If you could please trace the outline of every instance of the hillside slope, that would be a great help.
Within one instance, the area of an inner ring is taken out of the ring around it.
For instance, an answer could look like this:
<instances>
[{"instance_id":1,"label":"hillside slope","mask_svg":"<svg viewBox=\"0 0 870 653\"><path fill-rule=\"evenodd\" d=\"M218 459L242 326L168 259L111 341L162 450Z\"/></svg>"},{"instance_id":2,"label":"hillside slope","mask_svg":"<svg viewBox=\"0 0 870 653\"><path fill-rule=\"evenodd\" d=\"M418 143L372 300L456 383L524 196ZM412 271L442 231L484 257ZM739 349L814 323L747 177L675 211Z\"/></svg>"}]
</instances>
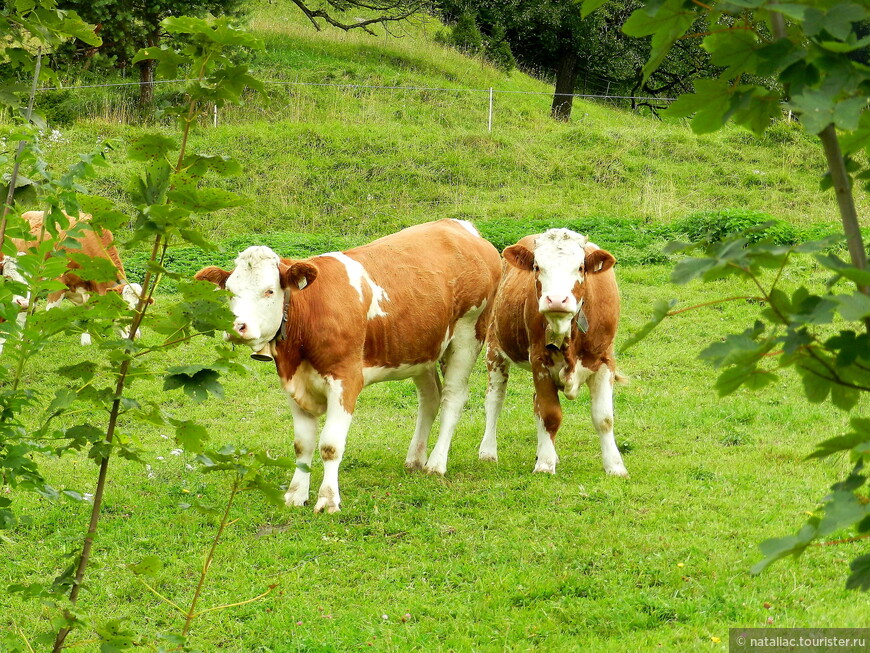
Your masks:
<instances>
[{"instance_id":1,"label":"hillside slope","mask_svg":"<svg viewBox=\"0 0 870 653\"><path fill-rule=\"evenodd\" d=\"M548 117L551 87L516 70L508 75L435 43L433 36L440 26L433 18L405 26L402 39L328 30L317 33L293 6L261 4L252 12L251 27L267 46L250 59L257 76L267 81L267 97L251 97L246 107L227 109L219 114L217 127L204 123L194 137L194 148L237 156L246 176L225 183L251 197L251 205L210 218L210 231L217 237L278 231L333 232L364 238L437 217L562 220L595 215L665 223L698 210L729 207L760 210L799 225L835 221L833 199L817 190L824 163L819 147L794 124L778 123L761 139L734 127L702 138L692 134L685 122L667 123L603 103L577 100L570 124L557 123ZM75 153L91 146L97 135L125 139L140 129L108 120L117 115L119 90L72 90L69 95L91 114L62 130L62 137L46 149L57 162L72 161ZM97 188L123 201L131 166L124 163L96 182ZM492 133L487 131L489 88L494 88ZM860 195L859 210L866 214L868 197ZM176 91L163 86L164 96Z\"/></svg>"}]
</instances>

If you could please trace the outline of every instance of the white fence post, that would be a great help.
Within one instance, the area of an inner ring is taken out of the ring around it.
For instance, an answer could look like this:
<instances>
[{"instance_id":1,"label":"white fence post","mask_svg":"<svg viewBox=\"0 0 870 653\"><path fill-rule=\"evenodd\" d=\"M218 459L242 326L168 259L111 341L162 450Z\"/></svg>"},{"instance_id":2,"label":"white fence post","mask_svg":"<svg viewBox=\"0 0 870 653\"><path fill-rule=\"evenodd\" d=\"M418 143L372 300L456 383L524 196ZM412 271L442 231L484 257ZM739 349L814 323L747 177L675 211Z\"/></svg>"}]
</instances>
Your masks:
<instances>
[{"instance_id":1,"label":"white fence post","mask_svg":"<svg viewBox=\"0 0 870 653\"><path fill-rule=\"evenodd\" d=\"M218 122L218 107L216 103L213 108L213 126L217 128Z\"/></svg>"},{"instance_id":2,"label":"white fence post","mask_svg":"<svg viewBox=\"0 0 870 653\"><path fill-rule=\"evenodd\" d=\"M493 104L493 89L494 88L490 87L489 92L489 100L488 123L488 132L492 132L492 126Z\"/></svg>"}]
</instances>

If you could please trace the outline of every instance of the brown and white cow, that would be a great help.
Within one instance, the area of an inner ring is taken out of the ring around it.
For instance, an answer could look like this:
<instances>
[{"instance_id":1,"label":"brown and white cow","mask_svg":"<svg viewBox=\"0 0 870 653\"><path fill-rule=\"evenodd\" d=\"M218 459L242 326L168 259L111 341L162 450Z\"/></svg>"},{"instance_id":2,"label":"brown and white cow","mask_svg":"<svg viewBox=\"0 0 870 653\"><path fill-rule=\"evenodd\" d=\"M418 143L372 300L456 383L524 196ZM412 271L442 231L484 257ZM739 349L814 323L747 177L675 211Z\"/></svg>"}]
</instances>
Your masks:
<instances>
[{"instance_id":1,"label":"brown and white cow","mask_svg":"<svg viewBox=\"0 0 870 653\"><path fill-rule=\"evenodd\" d=\"M56 308L65 298L77 305L85 303L92 294L104 295L109 292L116 292L120 294L132 311L138 303L142 290L140 284L127 282L124 267L114 243L113 234L107 229L100 229L99 235L90 228L75 230L74 244L62 244L56 249L69 253L80 253L92 258L102 258L111 261L118 273L114 282L96 282L83 279L74 272L81 267L76 262L69 260L66 272L58 279L66 288L48 294L46 309ZM43 228L44 211L31 211L21 215L28 223L33 239L11 239L15 246L20 253L37 244L41 235L43 239L50 237ZM3 276L21 282L25 282L18 268L16 257L4 257L0 264ZM67 229L58 231L58 243L68 240L67 234L78 224L90 219L89 215L83 214L78 219L68 216L70 223ZM15 296L14 300L25 310L29 304L30 297ZM83 333L80 340L83 345L91 344L91 334Z\"/></svg>"},{"instance_id":2,"label":"brown and white cow","mask_svg":"<svg viewBox=\"0 0 870 653\"><path fill-rule=\"evenodd\" d=\"M617 376L613 347L620 311L619 293L612 268L616 260L610 253L589 242L585 236L566 229L552 229L542 234L528 236L504 250L505 271L495 299L492 321L487 334L487 364L489 380L486 398L486 429L478 453L481 460L497 460L496 423L504 401L509 366L513 364L531 370L535 389L534 404L538 437L536 472L554 473L558 459L554 442L563 417L558 391L573 401L584 381L590 389L592 421L599 435L605 472L619 476L628 475L615 442L613 428L612 388Z\"/></svg>"},{"instance_id":3,"label":"brown and white cow","mask_svg":"<svg viewBox=\"0 0 870 653\"><path fill-rule=\"evenodd\" d=\"M274 357L281 383L290 397L298 466L284 498L288 505L303 505L309 499L310 467L317 437L318 416L326 415L318 443L325 470L314 511L336 512L340 509L338 471L359 392L367 385L386 380L412 378L417 387L419 407L416 429L406 457L406 467L444 475L452 435L467 397L467 380L483 343L493 299L501 273L499 252L466 221L444 220L411 227L361 247L302 260L280 259L269 247L253 246L239 255L231 272L212 266L198 272L196 278L211 281L233 293L229 304L235 317L234 330L228 339L248 345L260 356ZM440 405L442 412L438 441L426 461L428 436ZM436 371L440 362L443 367L443 388Z\"/></svg>"}]
</instances>

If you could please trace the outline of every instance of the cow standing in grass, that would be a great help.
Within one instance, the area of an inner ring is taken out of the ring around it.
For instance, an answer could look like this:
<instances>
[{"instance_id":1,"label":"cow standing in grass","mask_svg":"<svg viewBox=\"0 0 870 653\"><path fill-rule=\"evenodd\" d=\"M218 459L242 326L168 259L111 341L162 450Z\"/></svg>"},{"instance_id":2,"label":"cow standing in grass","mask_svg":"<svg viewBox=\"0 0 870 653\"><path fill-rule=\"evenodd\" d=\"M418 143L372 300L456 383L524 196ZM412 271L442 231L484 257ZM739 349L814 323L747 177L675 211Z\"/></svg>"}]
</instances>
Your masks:
<instances>
[{"instance_id":1,"label":"cow standing in grass","mask_svg":"<svg viewBox=\"0 0 870 653\"><path fill-rule=\"evenodd\" d=\"M132 311L136 308L143 289L138 283L127 283L125 270L114 242L113 233L103 227L95 231L88 226L83 229L74 229L79 225L90 220L90 215L84 214L77 219L67 215L69 227L58 231L56 249L68 257L67 270L57 279L66 287L48 294L46 309L56 308L65 298L77 305L85 304L91 295L105 295L111 291L120 294ZM114 269L115 278L110 281L94 281L82 279L76 272L81 266L70 258L70 254L81 254L89 258L99 258L109 262ZM31 237L26 239L11 239L20 254L50 237L44 226L44 211L30 211L21 215L29 227ZM26 284L19 270L16 257L4 257L0 262L0 272L4 277ZM24 310L29 306L30 296L16 296L12 299ZM91 344L91 335L86 332L81 334L81 345ZM127 337L128 333L122 329L122 336Z\"/></svg>"},{"instance_id":2,"label":"cow standing in grass","mask_svg":"<svg viewBox=\"0 0 870 653\"><path fill-rule=\"evenodd\" d=\"M501 274L499 253L466 221L443 220L413 227L345 252L330 253L303 260L280 259L269 247L250 247L239 255L231 272L212 266L199 271L195 278L208 280L233 293L229 304L236 319L229 339L250 346L260 358L274 358L281 382L291 401L298 466L285 496L287 505L303 505L309 499L310 467L317 437L318 416L326 415L319 442L325 472L314 511L336 512L341 508L337 473L345 450L346 438L359 393L369 383L412 377L417 387L419 410L415 432L406 459L406 467L444 475L452 435L467 397L467 380L483 343L494 296ZM442 413L438 441L426 461L427 441L440 404ZM438 376L439 361L443 367L443 387Z\"/></svg>"},{"instance_id":3,"label":"cow standing in grass","mask_svg":"<svg viewBox=\"0 0 870 653\"><path fill-rule=\"evenodd\" d=\"M496 427L505 396L509 365L514 364L531 370L535 389L534 406L538 438L536 472L554 473L558 459L554 444L562 419L559 391L573 401L584 381L590 389L592 421L600 437L604 468L609 475L628 476L615 440L613 429L612 387L617 378L613 346L620 313L619 295L613 271L614 257L592 243L584 236L566 229L552 229L543 234L528 236L504 250L505 271L495 299L492 322L487 333L487 364L489 381L486 398L486 427L479 451L481 460L497 460Z\"/></svg>"}]
</instances>

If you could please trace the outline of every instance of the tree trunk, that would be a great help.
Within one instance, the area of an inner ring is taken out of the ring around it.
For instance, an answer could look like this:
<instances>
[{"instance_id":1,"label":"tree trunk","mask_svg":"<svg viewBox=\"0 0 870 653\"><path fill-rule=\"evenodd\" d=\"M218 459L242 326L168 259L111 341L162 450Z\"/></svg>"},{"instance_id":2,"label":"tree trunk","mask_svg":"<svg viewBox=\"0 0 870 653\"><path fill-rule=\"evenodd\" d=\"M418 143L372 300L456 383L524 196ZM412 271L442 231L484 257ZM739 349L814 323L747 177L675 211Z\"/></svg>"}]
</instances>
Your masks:
<instances>
[{"instance_id":1,"label":"tree trunk","mask_svg":"<svg viewBox=\"0 0 870 653\"><path fill-rule=\"evenodd\" d=\"M551 112L551 116L555 119L568 122L571 114L577 71L578 58L575 51L564 51L558 64L555 88Z\"/></svg>"},{"instance_id":2,"label":"tree trunk","mask_svg":"<svg viewBox=\"0 0 870 653\"><path fill-rule=\"evenodd\" d=\"M153 105L154 97L154 88L153 84L154 80L155 60L145 60L135 64L139 67L140 75L140 83L139 106L142 109L148 109Z\"/></svg>"},{"instance_id":3,"label":"tree trunk","mask_svg":"<svg viewBox=\"0 0 870 653\"><path fill-rule=\"evenodd\" d=\"M139 105L140 109L150 109L154 101L154 74L157 64L156 60L150 59L141 61L138 64L140 72L140 86ZM146 37L147 47L157 47L160 43L160 30L159 26L150 32ZM159 21L159 17L155 17L154 22Z\"/></svg>"}]
</instances>

